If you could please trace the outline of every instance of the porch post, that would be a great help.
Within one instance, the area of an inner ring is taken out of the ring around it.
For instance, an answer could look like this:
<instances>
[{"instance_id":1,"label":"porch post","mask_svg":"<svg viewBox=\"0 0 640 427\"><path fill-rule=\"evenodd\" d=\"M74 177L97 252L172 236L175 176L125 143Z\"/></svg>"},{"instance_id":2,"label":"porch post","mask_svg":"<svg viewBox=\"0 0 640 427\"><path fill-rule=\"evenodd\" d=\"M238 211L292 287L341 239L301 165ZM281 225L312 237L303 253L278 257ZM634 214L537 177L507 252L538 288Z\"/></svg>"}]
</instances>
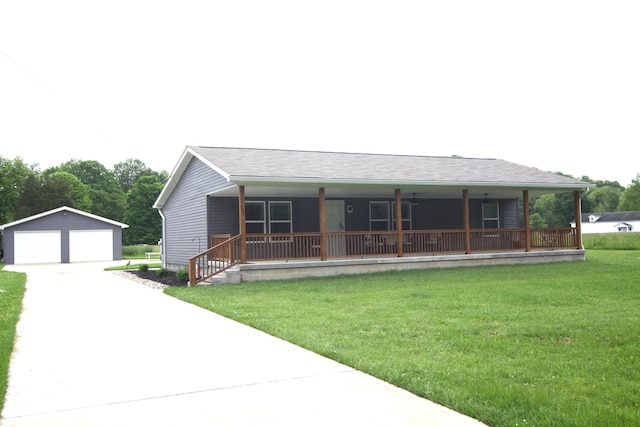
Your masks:
<instances>
[{"instance_id":1,"label":"porch post","mask_svg":"<svg viewBox=\"0 0 640 427\"><path fill-rule=\"evenodd\" d=\"M319 217L320 239L320 255L321 261L327 261L327 246L326 223L326 217L325 194L325 188L320 186L319 191Z\"/></svg>"},{"instance_id":2,"label":"porch post","mask_svg":"<svg viewBox=\"0 0 640 427\"><path fill-rule=\"evenodd\" d=\"M471 254L471 245L470 222L469 197L468 189L464 189L463 192L463 220L464 224L465 246L465 254Z\"/></svg>"},{"instance_id":3,"label":"porch post","mask_svg":"<svg viewBox=\"0 0 640 427\"><path fill-rule=\"evenodd\" d=\"M395 215L396 219L397 243L397 257L403 257L403 241L402 218L401 193L401 189L395 189Z\"/></svg>"},{"instance_id":4,"label":"porch post","mask_svg":"<svg viewBox=\"0 0 640 427\"><path fill-rule=\"evenodd\" d=\"M582 249L581 225L581 200L579 191L574 191L574 203L576 222L576 245L577 249Z\"/></svg>"},{"instance_id":5,"label":"porch post","mask_svg":"<svg viewBox=\"0 0 640 427\"><path fill-rule=\"evenodd\" d=\"M240 263L245 264L247 263L247 257L246 234L246 224L245 201L245 186L239 186L239 220L240 242Z\"/></svg>"},{"instance_id":6,"label":"porch post","mask_svg":"<svg viewBox=\"0 0 640 427\"><path fill-rule=\"evenodd\" d=\"M528 190L523 190L523 213L525 232L524 240L525 246L525 251L530 253L531 249L531 236L530 223L529 200L529 195Z\"/></svg>"}]
</instances>

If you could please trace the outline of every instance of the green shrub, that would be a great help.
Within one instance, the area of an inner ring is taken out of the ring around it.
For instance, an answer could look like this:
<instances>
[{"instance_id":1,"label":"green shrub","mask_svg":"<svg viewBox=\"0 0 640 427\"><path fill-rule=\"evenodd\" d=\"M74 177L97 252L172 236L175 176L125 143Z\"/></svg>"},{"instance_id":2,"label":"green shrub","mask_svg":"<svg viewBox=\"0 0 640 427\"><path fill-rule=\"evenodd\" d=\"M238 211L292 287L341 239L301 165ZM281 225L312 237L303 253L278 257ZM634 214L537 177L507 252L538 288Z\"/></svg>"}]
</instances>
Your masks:
<instances>
[{"instance_id":1,"label":"green shrub","mask_svg":"<svg viewBox=\"0 0 640 427\"><path fill-rule=\"evenodd\" d=\"M149 265L147 264L141 264L138 266L138 270L141 272L145 272L149 270Z\"/></svg>"},{"instance_id":2,"label":"green shrub","mask_svg":"<svg viewBox=\"0 0 640 427\"><path fill-rule=\"evenodd\" d=\"M181 281L187 282L189 280L189 276L188 269L186 268L181 268L183 269L179 269L176 273L176 278Z\"/></svg>"},{"instance_id":3,"label":"green shrub","mask_svg":"<svg viewBox=\"0 0 640 427\"><path fill-rule=\"evenodd\" d=\"M165 277L169 275L169 270L165 268L160 268L160 269L156 271L156 275L160 277Z\"/></svg>"}]
</instances>

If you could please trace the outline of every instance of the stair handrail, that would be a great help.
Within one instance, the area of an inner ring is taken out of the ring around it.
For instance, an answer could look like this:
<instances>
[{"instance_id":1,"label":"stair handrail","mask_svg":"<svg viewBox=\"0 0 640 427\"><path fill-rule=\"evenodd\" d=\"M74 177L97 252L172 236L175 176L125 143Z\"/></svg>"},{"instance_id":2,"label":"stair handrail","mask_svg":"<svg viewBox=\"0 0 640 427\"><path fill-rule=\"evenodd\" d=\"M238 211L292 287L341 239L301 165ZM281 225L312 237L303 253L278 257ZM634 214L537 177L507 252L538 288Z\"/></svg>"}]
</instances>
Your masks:
<instances>
[{"instance_id":1,"label":"stair handrail","mask_svg":"<svg viewBox=\"0 0 640 427\"><path fill-rule=\"evenodd\" d=\"M189 259L189 286L193 286L210 278L240 263L240 243L241 235L236 235L194 256Z\"/></svg>"}]
</instances>

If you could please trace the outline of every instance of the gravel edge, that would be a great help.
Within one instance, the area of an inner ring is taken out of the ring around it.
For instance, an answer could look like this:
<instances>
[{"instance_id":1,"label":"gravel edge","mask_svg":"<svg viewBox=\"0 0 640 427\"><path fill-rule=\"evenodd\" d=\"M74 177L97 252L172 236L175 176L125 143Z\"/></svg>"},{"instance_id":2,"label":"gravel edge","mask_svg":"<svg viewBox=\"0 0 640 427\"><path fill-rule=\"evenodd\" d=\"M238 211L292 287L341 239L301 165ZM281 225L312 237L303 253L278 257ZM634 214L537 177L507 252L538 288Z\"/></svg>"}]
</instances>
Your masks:
<instances>
[{"instance_id":1,"label":"gravel edge","mask_svg":"<svg viewBox=\"0 0 640 427\"><path fill-rule=\"evenodd\" d=\"M153 289L162 290L170 286L154 281L140 278L133 274L128 273L124 271L113 271L113 273L121 277L123 277L137 283Z\"/></svg>"}]
</instances>

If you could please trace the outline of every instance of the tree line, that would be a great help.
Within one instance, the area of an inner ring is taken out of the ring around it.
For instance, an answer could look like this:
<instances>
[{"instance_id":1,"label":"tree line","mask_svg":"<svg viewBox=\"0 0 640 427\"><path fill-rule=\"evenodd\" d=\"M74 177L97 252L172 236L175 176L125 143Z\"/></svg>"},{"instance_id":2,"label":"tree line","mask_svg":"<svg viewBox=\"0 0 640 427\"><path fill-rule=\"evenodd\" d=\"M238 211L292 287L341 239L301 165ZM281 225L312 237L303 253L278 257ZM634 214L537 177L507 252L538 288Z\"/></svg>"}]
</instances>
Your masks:
<instances>
[{"instance_id":1,"label":"tree line","mask_svg":"<svg viewBox=\"0 0 640 427\"><path fill-rule=\"evenodd\" d=\"M594 213L636 211L640 210L640 174L637 174L630 185L626 188L617 181L611 181L593 180L587 176L579 177L581 181L596 185L581 197L582 213ZM575 220L575 216L572 193L556 193L542 195L538 197L532 197L529 201L530 223L531 227L567 227L571 221ZM556 172L558 174L572 178L572 176Z\"/></svg>"},{"instance_id":2,"label":"tree line","mask_svg":"<svg viewBox=\"0 0 640 427\"><path fill-rule=\"evenodd\" d=\"M111 170L94 160L70 160L58 166L41 171L37 165L27 165L21 158L7 159L0 155L0 225L63 206L67 206L127 224L130 226L122 232L124 245L143 244L156 244L161 237L161 218L153 205L168 179L168 173L164 171L157 172L149 168L140 159L129 159L114 165ZM597 181L583 175L580 180L596 185L582 197L582 213L595 213L640 210L640 173L626 189L616 181ZM573 193L558 193L529 198L530 223L532 227L567 227L574 218Z\"/></svg>"},{"instance_id":3,"label":"tree line","mask_svg":"<svg viewBox=\"0 0 640 427\"><path fill-rule=\"evenodd\" d=\"M123 232L123 245L142 244L156 244L161 237L161 219L156 209L152 207L168 178L168 173L164 171L157 172L149 168L140 159L129 159L118 163L110 170L96 160L70 160L58 166L41 170L37 164L26 164L21 158L7 159L0 155L0 225L64 206L70 207L130 225Z\"/></svg>"}]
</instances>

